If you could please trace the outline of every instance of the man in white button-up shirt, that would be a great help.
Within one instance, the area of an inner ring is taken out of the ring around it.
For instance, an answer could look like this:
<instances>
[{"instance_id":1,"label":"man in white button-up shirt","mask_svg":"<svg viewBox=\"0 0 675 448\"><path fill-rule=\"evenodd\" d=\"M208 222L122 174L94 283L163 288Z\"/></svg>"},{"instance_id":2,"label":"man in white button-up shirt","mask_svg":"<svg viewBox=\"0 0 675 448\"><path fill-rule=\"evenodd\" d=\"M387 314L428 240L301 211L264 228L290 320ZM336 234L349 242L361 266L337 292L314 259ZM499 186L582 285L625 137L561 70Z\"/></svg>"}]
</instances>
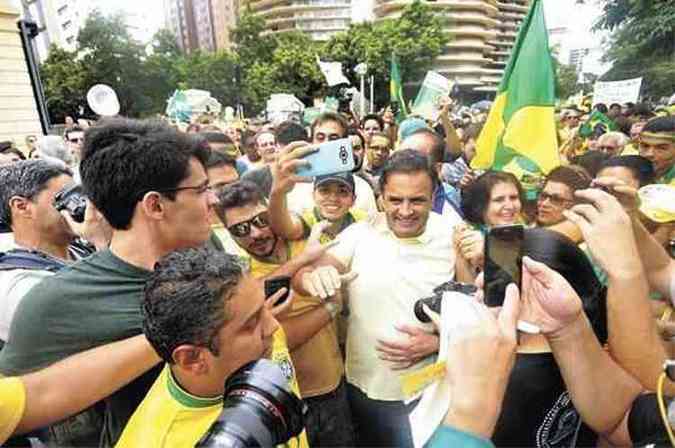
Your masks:
<instances>
[{"instance_id":1,"label":"man in white button-up shirt","mask_svg":"<svg viewBox=\"0 0 675 448\"><path fill-rule=\"evenodd\" d=\"M405 150L394 153L385 167L380 181L384 211L369 221L354 224L340 234L337 245L318 263L322 266L305 268L295 276L294 287L316 296L327 297L333 295L341 285L339 273L351 271L359 275L347 287L350 305L346 357L346 372L354 421L360 446L412 446L408 416L411 408L403 403L404 396L401 387L401 375L417 370L433 362L439 343L432 327L423 325L415 318L413 310L416 300L430 295L435 286L455 277L455 254L452 230L441 216L432 212L432 194L436 180L426 156L416 151Z\"/></svg>"}]
</instances>

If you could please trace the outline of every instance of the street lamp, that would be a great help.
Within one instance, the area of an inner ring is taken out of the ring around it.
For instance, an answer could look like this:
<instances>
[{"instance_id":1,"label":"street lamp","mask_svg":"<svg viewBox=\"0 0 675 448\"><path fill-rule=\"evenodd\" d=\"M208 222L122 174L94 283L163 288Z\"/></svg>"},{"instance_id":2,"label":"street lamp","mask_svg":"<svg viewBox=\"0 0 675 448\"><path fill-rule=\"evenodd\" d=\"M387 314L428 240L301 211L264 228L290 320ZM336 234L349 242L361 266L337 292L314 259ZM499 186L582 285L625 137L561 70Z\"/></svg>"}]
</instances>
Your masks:
<instances>
[{"instance_id":1,"label":"street lamp","mask_svg":"<svg viewBox=\"0 0 675 448\"><path fill-rule=\"evenodd\" d=\"M360 90L361 94L360 103L360 115L362 118L365 114L365 76L368 70L368 67L366 63L361 63L356 66L354 70L360 77Z\"/></svg>"}]
</instances>

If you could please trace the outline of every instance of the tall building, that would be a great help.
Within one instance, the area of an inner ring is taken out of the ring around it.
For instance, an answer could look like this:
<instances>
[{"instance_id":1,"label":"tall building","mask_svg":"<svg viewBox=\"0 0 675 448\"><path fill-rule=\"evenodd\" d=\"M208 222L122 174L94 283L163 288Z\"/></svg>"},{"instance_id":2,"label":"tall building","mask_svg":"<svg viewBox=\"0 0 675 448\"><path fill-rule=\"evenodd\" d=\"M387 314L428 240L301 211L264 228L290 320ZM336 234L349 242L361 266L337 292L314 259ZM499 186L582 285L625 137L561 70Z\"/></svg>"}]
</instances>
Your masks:
<instances>
[{"instance_id":1,"label":"tall building","mask_svg":"<svg viewBox=\"0 0 675 448\"><path fill-rule=\"evenodd\" d=\"M436 14L443 18L446 32L451 37L445 49L434 63L434 70L457 82L462 90L471 94L481 94L481 92L495 92L499 83L518 32L518 27L527 13L529 0L438 0L426 2ZM377 19L386 19L399 17L404 9L413 0L375 0L374 12Z\"/></svg>"},{"instance_id":2,"label":"tall building","mask_svg":"<svg viewBox=\"0 0 675 448\"><path fill-rule=\"evenodd\" d=\"M75 50L77 43L77 37L92 7L90 1L86 0L21 0L22 13L23 19L37 23L40 33L34 41L35 50L41 62L46 59L49 47L53 44L70 51Z\"/></svg>"},{"instance_id":3,"label":"tall building","mask_svg":"<svg viewBox=\"0 0 675 448\"><path fill-rule=\"evenodd\" d=\"M179 47L184 51L188 53L197 49L210 52L221 49L228 49L231 45L229 34L232 28L236 26L239 10L240 0L165 0L165 10L167 26L176 36Z\"/></svg>"},{"instance_id":4,"label":"tall building","mask_svg":"<svg viewBox=\"0 0 675 448\"><path fill-rule=\"evenodd\" d=\"M353 8L357 8L359 3L370 3L367 1L357 0L243 0L246 6L252 12L266 19L267 32L276 33L297 30L304 31L315 40L323 41L329 39L334 33L342 31L348 28L352 20Z\"/></svg>"}]
</instances>

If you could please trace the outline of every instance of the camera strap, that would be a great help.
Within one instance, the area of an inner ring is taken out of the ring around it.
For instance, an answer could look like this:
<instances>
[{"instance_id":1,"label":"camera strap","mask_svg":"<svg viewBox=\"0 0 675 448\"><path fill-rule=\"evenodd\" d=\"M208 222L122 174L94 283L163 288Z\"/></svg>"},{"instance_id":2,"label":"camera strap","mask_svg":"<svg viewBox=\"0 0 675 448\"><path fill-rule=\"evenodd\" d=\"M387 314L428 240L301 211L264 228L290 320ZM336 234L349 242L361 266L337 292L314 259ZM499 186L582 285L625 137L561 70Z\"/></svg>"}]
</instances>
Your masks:
<instances>
[{"instance_id":1,"label":"camera strap","mask_svg":"<svg viewBox=\"0 0 675 448\"><path fill-rule=\"evenodd\" d=\"M6 252L0 252L0 271L5 271L18 269L31 270L43 270L51 272L56 272L65 267L66 263L54 257L48 255L39 251L22 249L13 249Z\"/></svg>"}]
</instances>

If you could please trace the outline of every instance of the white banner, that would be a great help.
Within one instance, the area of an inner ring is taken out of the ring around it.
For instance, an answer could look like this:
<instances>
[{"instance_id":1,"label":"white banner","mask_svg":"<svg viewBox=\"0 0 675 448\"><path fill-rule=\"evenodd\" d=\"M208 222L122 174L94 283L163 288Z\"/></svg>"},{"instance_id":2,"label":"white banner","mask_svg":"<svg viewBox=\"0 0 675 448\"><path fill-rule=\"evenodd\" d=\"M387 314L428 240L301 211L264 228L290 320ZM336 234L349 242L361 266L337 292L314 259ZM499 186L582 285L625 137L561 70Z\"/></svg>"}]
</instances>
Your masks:
<instances>
[{"instance_id":1,"label":"white banner","mask_svg":"<svg viewBox=\"0 0 675 448\"><path fill-rule=\"evenodd\" d=\"M635 103L638 102L642 78L636 78L619 81L609 82L596 82L594 87L593 100L593 104L603 103L609 107L612 103L623 104L630 102Z\"/></svg>"},{"instance_id":2,"label":"white banner","mask_svg":"<svg viewBox=\"0 0 675 448\"><path fill-rule=\"evenodd\" d=\"M452 82L438 73L433 71L428 71L412 107L410 113L418 115L432 121L436 121L440 114L439 100L443 97L447 97L452 89Z\"/></svg>"},{"instance_id":3,"label":"white banner","mask_svg":"<svg viewBox=\"0 0 675 448\"><path fill-rule=\"evenodd\" d=\"M348 79L344 75L342 71L342 64L339 62L322 62L317 55L317 62L321 70L325 77L327 82L330 87L345 83L349 85L350 83Z\"/></svg>"}]
</instances>

